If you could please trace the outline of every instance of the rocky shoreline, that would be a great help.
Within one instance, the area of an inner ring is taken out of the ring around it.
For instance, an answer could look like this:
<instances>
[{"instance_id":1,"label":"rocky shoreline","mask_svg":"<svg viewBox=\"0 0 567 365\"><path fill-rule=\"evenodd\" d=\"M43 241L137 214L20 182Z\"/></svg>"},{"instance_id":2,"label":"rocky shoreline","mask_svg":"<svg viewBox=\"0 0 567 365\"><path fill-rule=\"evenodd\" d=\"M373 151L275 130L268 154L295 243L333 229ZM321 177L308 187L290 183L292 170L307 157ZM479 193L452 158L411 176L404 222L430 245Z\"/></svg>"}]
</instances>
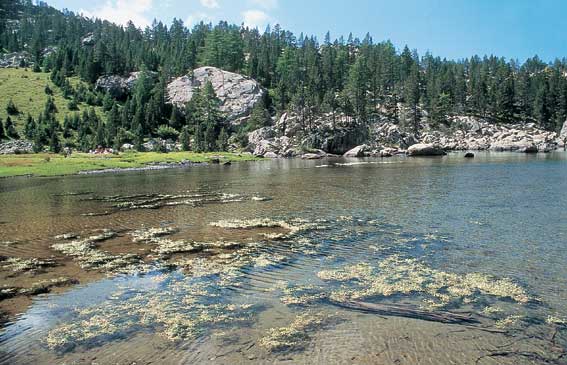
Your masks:
<instances>
[{"instance_id":1,"label":"rocky shoreline","mask_svg":"<svg viewBox=\"0 0 567 365\"><path fill-rule=\"evenodd\" d=\"M248 134L249 144L248 149L256 156L272 158L300 157L311 159L319 157L341 155L345 157L389 157L403 153L409 156L428 155L441 155L451 151L507 151L527 153L549 152L566 147L567 138L567 120L559 134L538 128L534 123L504 124L492 124L483 119L467 116L454 117L451 123L454 127L450 130L433 129L425 123L421 125L419 135L407 133L399 125L386 120L377 121L368 126L361 126L355 121L344 116L325 116L314 121L309 129L303 128L298 117L284 114L274 125L256 130ZM313 150L307 151L300 146L317 146Z\"/></svg>"}]
</instances>

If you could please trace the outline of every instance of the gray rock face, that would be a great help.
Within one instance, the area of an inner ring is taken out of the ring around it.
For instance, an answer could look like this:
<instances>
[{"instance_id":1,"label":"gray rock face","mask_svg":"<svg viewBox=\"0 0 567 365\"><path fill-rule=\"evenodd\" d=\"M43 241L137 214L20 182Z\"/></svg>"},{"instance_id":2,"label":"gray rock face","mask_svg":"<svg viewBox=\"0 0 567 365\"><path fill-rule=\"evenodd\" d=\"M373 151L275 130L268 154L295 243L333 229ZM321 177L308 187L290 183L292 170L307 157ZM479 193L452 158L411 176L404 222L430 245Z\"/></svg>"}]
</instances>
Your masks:
<instances>
[{"instance_id":1,"label":"gray rock face","mask_svg":"<svg viewBox=\"0 0 567 365\"><path fill-rule=\"evenodd\" d=\"M322 114L308 121L304 120L299 116L293 113L284 113L277 121L275 127L279 133L292 139L295 145L307 146L311 148L321 149L330 153L341 155L358 145L365 143L368 139L368 130L359 124L356 119L337 113L334 115L331 113Z\"/></svg>"},{"instance_id":2,"label":"gray rock face","mask_svg":"<svg viewBox=\"0 0 567 365\"><path fill-rule=\"evenodd\" d=\"M407 151L408 156L435 156L446 155L446 153L441 146L434 144L427 144L421 143L419 144L415 144L409 147Z\"/></svg>"},{"instance_id":3,"label":"gray rock face","mask_svg":"<svg viewBox=\"0 0 567 365\"><path fill-rule=\"evenodd\" d=\"M257 81L235 73L229 72L213 67L201 67L193 71L192 77L188 75L176 79L169 83L167 87L168 96L171 103L180 107L184 107L188 101L190 101L196 88L203 87L207 81L211 82L217 96L221 102L220 110L227 115L228 120L235 124L241 123L242 119L248 117L253 107L263 98L265 91Z\"/></svg>"},{"instance_id":4,"label":"gray rock face","mask_svg":"<svg viewBox=\"0 0 567 365\"><path fill-rule=\"evenodd\" d=\"M346 152L343 156L345 157L349 157L356 158L365 157L367 153L365 152L369 149L367 145L360 145Z\"/></svg>"},{"instance_id":5,"label":"gray rock face","mask_svg":"<svg viewBox=\"0 0 567 365\"><path fill-rule=\"evenodd\" d=\"M4 143L0 143L0 155L9 154L16 154L33 153L33 143L29 141L25 140L12 140Z\"/></svg>"},{"instance_id":6,"label":"gray rock face","mask_svg":"<svg viewBox=\"0 0 567 365\"><path fill-rule=\"evenodd\" d=\"M95 37L93 33L88 33L88 34L81 38L81 44L84 46L93 46L95 43Z\"/></svg>"},{"instance_id":7,"label":"gray rock face","mask_svg":"<svg viewBox=\"0 0 567 365\"><path fill-rule=\"evenodd\" d=\"M128 93L129 89L126 83L126 78L120 76L114 75L108 75L99 77L95 85L95 89L103 91L109 93L112 97L117 98L122 98Z\"/></svg>"},{"instance_id":8,"label":"gray rock face","mask_svg":"<svg viewBox=\"0 0 567 365\"><path fill-rule=\"evenodd\" d=\"M0 55L0 68L15 68L23 66L21 65L28 66L33 63L31 61L31 57L28 52L22 51L24 52L18 52L8 53Z\"/></svg>"},{"instance_id":9,"label":"gray rock face","mask_svg":"<svg viewBox=\"0 0 567 365\"><path fill-rule=\"evenodd\" d=\"M423 132L420 139L422 143L435 143L440 145L446 150L480 150L511 151L531 153L538 152L548 152L557 148L557 134L537 128L535 124L531 123L523 124L493 124L478 118L466 116L458 116L453 119L452 123L455 130L450 134L437 131L427 130Z\"/></svg>"},{"instance_id":10,"label":"gray rock face","mask_svg":"<svg viewBox=\"0 0 567 365\"><path fill-rule=\"evenodd\" d=\"M113 75L102 76L96 81L95 88L102 91L107 92L114 98L122 98L132 91L135 85L135 84L142 74L139 70L138 72L132 72L126 78L125 76ZM155 72L148 72L147 75L151 77L155 76Z\"/></svg>"}]
</instances>

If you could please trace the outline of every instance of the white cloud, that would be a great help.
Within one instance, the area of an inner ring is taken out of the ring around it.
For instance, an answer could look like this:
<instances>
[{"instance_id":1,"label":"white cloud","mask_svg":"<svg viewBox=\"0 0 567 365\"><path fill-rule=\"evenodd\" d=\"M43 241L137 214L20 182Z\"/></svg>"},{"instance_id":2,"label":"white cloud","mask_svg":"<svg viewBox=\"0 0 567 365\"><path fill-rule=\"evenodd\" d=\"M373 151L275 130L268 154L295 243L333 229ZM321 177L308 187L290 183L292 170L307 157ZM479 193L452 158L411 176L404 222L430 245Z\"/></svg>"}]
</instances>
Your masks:
<instances>
[{"instance_id":1,"label":"white cloud","mask_svg":"<svg viewBox=\"0 0 567 365\"><path fill-rule=\"evenodd\" d=\"M119 24L125 25L131 20L136 26L141 27L150 26L151 20L144 14L152 8L153 0L107 0L107 2L99 8L92 10L87 10L81 9L80 13L87 17L93 18L94 17L110 21Z\"/></svg>"},{"instance_id":2,"label":"white cloud","mask_svg":"<svg viewBox=\"0 0 567 365\"><path fill-rule=\"evenodd\" d=\"M272 22L272 18L268 14L263 11L259 10L247 10L241 13L243 20L244 25L253 28L257 28L262 31L265 29L268 24Z\"/></svg>"},{"instance_id":3,"label":"white cloud","mask_svg":"<svg viewBox=\"0 0 567 365\"><path fill-rule=\"evenodd\" d=\"M200 0L201 5L207 8L213 9L215 8L219 8L219 4L217 0Z\"/></svg>"},{"instance_id":4,"label":"white cloud","mask_svg":"<svg viewBox=\"0 0 567 365\"><path fill-rule=\"evenodd\" d=\"M195 25L202 21L206 23L212 22L212 17L207 14L208 13L201 12L198 12L190 14L184 22L185 26L190 27Z\"/></svg>"},{"instance_id":5,"label":"white cloud","mask_svg":"<svg viewBox=\"0 0 567 365\"><path fill-rule=\"evenodd\" d=\"M249 0L249 2L253 5L255 5L261 7L265 9L273 9L277 8L278 4L278 0Z\"/></svg>"}]
</instances>

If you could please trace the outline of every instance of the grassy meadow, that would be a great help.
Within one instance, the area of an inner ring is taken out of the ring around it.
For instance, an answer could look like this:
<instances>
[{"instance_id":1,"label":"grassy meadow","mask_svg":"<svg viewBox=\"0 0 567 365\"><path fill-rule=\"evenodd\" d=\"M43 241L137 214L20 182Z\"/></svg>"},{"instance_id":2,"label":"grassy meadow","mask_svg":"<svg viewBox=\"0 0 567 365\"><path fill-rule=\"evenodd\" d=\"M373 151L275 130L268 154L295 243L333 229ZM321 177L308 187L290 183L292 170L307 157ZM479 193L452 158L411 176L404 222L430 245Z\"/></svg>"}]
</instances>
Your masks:
<instances>
[{"instance_id":1,"label":"grassy meadow","mask_svg":"<svg viewBox=\"0 0 567 365\"><path fill-rule=\"evenodd\" d=\"M75 174L82 171L124 168L137 168L160 163L179 163L183 161L198 163L210 162L214 158L219 159L221 163L257 160L253 155L220 152L214 153L174 152L168 153L146 152L127 152L116 155L95 155L83 153L74 153L66 159L63 155L46 153L13 155L0 155L0 177L20 176L24 175L43 176L51 176Z\"/></svg>"},{"instance_id":2,"label":"grassy meadow","mask_svg":"<svg viewBox=\"0 0 567 365\"><path fill-rule=\"evenodd\" d=\"M28 113L35 118L44 110L44 106L49 96L45 92L45 86L48 85L53 92L52 96L56 105L58 111L57 116L58 120L62 122L65 115L78 112L69 110L68 106L69 100L64 98L60 89L51 82L49 73L33 73L31 69L17 68L0 69L0 117L5 122L7 116L6 105L11 98L21 114L14 116L10 116L19 132L22 130ZM76 76L68 79L74 87L81 82ZM91 107L83 103L78 103L79 111L80 112ZM103 117L103 113L100 107L94 107L98 115Z\"/></svg>"}]
</instances>

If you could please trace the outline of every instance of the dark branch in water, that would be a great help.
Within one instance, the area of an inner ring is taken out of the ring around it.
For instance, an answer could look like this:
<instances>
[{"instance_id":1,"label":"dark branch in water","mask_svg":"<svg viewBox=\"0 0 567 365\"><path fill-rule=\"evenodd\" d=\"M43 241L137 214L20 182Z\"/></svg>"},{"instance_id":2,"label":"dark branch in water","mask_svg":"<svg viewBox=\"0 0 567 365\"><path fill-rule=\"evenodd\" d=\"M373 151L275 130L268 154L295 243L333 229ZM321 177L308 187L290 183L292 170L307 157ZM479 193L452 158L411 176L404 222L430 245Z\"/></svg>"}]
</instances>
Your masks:
<instances>
[{"instance_id":1,"label":"dark branch in water","mask_svg":"<svg viewBox=\"0 0 567 365\"><path fill-rule=\"evenodd\" d=\"M460 314L443 311L438 311L434 312L420 309L410 305L388 304L380 304L356 301L341 302L330 300L329 302L334 305L349 309L388 316L394 316L418 319L422 320L445 323L456 324L461 324L468 323L477 324L481 322L470 314Z\"/></svg>"}]
</instances>

